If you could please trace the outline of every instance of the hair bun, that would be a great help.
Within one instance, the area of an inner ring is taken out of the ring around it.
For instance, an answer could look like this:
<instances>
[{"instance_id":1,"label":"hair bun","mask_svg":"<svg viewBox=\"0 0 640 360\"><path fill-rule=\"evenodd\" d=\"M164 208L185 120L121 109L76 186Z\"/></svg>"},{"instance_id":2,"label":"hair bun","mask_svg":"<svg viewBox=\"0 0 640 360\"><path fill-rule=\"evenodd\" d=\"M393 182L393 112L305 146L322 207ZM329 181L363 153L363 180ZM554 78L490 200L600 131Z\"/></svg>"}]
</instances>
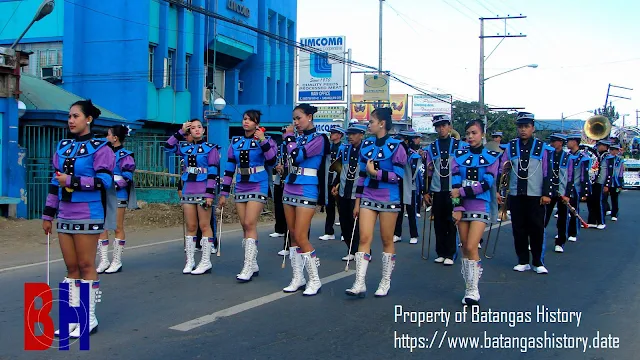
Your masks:
<instances>
[{"instance_id":1,"label":"hair bun","mask_svg":"<svg viewBox=\"0 0 640 360\"><path fill-rule=\"evenodd\" d=\"M309 108L310 112L313 114L317 113L318 109L316 106L310 105Z\"/></svg>"}]
</instances>

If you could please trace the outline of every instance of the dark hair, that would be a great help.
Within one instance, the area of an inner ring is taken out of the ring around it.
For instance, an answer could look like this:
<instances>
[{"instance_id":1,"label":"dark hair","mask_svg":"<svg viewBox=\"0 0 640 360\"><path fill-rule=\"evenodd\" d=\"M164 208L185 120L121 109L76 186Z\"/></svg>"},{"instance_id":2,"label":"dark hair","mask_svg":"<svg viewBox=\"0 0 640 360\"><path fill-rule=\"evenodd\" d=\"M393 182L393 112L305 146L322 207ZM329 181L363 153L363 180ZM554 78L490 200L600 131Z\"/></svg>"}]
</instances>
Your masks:
<instances>
[{"instance_id":1,"label":"dark hair","mask_svg":"<svg viewBox=\"0 0 640 360\"><path fill-rule=\"evenodd\" d=\"M95 107L90 99L86 99L88 100L83 100L73 103L71 107L75 106L79 106L80 107L83 114L87 117L91 116L93 120L95 120L101 115L101 111L96 107Z\"/></svg>"},{"instance_id":2,"label":"dark hair","mask_svg":"<svg viewBox=\"0 0 640 360\"><path fill-rule=\"evenodd\" d=\"M117 126L110 127L110 129L113 135L117 137L122 144L125 140L128 135L129 131L128 127L124 125L115 125Z\"/></svg>"},{"instance_id":3,"label":"dark hair","mask_svg":"<svg viewBox=\"0 0 640 360\"><path fill-rule=\"evenodd\" d=\"M294 108L294 112L296 110L300 110L304 113L309 116L313 116L318 110L318 108L307 103L303 103L298 105Z\"/></svg>"},{"instance_id":4,"label":"dark hair","mask_svg":"<svg viewBox=\"0 0 640 360\"><path fill-rule=\"evenodd\" d=\"M480 129L481 133L484 133L484 126L485 126L483 121L479 119L473 119L475 120L471 120L465 124L465 132L472 126L477 125Z\"/></svg>"},{"instance_id":5,"label":"dark hair","mask_svg":"<svg viewBox=\"0 0 640 360\"><path fill-rule=\"evenodd\" d=\"M257 124L261 123L260 122L260 118L262 114L259 110L258 110L251 109L244 112L243 117L246 116L252 121Z\"/></svg>"},{"instance_id":6,"label":"dark hair","mask_svg":"<svg viewBox=\"0 0 640 360\"><path fill-rule=\"evenodd\" d=\"M392 109L387 107L381 107L374 110L371 115L376 117L379 121L385 121L385 127L387 131L390 131L392 127Z\"/></svg>"}]
</instances>

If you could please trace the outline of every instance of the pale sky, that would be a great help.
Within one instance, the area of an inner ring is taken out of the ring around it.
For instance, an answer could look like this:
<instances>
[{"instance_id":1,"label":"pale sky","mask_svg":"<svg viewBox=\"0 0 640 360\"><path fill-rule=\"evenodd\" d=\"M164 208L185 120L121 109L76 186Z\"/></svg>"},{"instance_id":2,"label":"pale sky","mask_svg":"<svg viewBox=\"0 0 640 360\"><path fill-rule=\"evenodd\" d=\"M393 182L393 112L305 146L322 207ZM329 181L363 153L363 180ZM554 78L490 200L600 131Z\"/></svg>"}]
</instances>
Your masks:
<instances>
[{"instance_id":1,"label":"pale sky","mask_svg":"<svg viewBox=\"0 0 640 360\"><path fill-rule=\"evenodd\" d=\"M383 68L412 80L407 81L432 91L453 94L455 100L478 101L478 86L480 17L527 15L526 19L508 20L507 32L514 34L525 33L527 38L506 38L486 61L484 78L528 64L539 64L537 69L525 68L487 80L485 87L485 103L499 107L524 107L539 119L560 119L562 113L567 116L604 105L608 83L635 89L633 91L613 89L611 94L633 98L629 100L611 98L620 115L629 114L626 124L635 123L636 109L640 109L640 2L614 0L386 0L383 9ZM298 0L298 37L346 35L346 45L353 50L353 60L378 67L378 20L379 0ZM504 32L504 22L500 20L485 21L485 36ZM362 94L363 82L361 73L352 76L354 94ZM391 83L391 93L418 93L398 83ZM485 56L489 55L501 39L485 39ZM570 118L587 118L591 114L581 113Z\"/></svg>"}]
</instances>

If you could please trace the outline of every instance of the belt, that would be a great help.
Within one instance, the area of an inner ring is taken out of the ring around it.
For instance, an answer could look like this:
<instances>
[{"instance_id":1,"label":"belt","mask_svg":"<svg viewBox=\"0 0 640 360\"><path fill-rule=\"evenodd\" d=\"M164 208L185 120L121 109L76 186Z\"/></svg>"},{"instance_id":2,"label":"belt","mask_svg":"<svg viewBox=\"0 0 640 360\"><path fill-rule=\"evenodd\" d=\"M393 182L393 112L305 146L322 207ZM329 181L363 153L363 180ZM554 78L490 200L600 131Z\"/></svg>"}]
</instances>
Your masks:
<instances>
[{"instance_id":1,"label":"belt","mask_svg":"<svg viewBox=\"0 0 640 360\"><path fill-rule=\"evenodd\" d=\"M266 170L264 166L256 166L258 167L239 168L238 169L238 173L242 175L248 175L255 174Z\"/></svg>"},{"instance_id":2,"label":"belt","mask_svg":"<svg viewBox=\"0 0 640 360\"><path fill-rule=\"evenodd\" d=\"M120 175L114 175L114 180L117 181L124 180L124 178Z\"/></svg>"},{"instance_id":3,"label":"belt","mask_svg":"<svg viewBox=\"0 0 640 360\"><path fill-rule=\"evenodd\" d=\"M317 176L317 169L312 169L293 166L292 165L290 174L309 176Z\"/></svg>"},{"instance_id":4,"label":"belt","mask_svg":"<svg viewBox=\"0 0 640 360\"><path fill-rule=\"evenodd\" d=\"M462 187L472 187L477 184L479 187L480 183L479 181L464 180L463 182L462 180Z\"/></svg>"},{"instance_id":5,"label":"belt","mask_svg":"<svg viewBox=\"0 0 640 360\"><path fill-rule=\"evenodd\" d=\"M186 170L187 173L194 174L205 174L209 171L208 170L207 168L195 167L187 167Z\"/></svg>"}]
</instances>

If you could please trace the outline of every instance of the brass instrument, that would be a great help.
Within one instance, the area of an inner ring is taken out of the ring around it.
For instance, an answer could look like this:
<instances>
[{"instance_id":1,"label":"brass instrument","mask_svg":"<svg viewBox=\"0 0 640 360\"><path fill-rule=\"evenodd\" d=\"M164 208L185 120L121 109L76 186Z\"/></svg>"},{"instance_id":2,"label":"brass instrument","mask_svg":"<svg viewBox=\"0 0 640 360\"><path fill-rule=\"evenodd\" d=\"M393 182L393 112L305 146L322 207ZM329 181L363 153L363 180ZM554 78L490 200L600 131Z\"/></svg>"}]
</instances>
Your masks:
<instances>
[{"instance_id":1,"label":"brass instrument","mask_svg":"<svg viewBox=\"0 0 640 360\"><path fill-rule=\"evenodd\" d=\"M612 125L608 118L604 116L600 115L595 115L586 120L584 125L583 130L587 137L593 140L600 140L608 137L612 129Z\"/></svg>"},{"instance_id":2,"label":"brass instrument","mask_svg":"<svg viewBox=\"0 0 640 360\"><path fill-rule=\"evenodd\" d=\"M503 172L499 180L498 187L498 193L501 194L504 190L504 195L501 207L498 211L498 230L494 242L492 251L489 256L487 253L491 239L491 233L492 227L489 228L489 232L487 238L487 242L484 248L484 256L488 259L492 259L495 255L496 250L500 234L501 225L506 219L506 210L507 198L509 194L509 185L511 173L511 165L510 161L505 161L502 166Z\"/></svg>"},{"instance_id":3,"label":"brass instrument","mask_svg":"<svg viewBox=\"0 0 640 360\"><path fill-rule=\"evenodd\" d=\"M456 139L456 140L460 140L461 136L460 135L455 129L451 129L450 136Z\"/></svg>"}]
</instances>

